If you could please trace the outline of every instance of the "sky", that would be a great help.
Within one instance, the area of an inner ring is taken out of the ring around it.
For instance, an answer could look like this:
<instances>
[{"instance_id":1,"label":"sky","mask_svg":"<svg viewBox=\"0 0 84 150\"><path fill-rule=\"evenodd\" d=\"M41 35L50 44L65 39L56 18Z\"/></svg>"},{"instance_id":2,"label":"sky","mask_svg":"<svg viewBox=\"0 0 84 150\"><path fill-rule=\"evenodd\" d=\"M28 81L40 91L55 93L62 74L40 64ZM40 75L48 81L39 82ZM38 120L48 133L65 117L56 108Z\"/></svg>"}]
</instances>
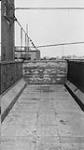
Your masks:
<instances>
[{"instance_id":1,"label":"sky","mask_svg":"<svg viewBox=\"0 0 84 150\"><path fill-rule=\"evenodd\" d=\"M37 47L37 45L43 45L69 42L77 42L84 41L84 10L16 10L15 13L16 16L23 27L26 31L26 24L28 24L28 31L29 35ZM15 7L84 7L84 0L15 0ZM44 48L39 48L41 52L41 56L44 57L44 56L51 57L66 55L72 55L83 56L84 54L84 44L80 44L82 45L73 45L56 47ZM21 45L20 33L20 29L18 25L16 23L15 25L15 44L16 46ZM23 40L23 44L24 46L24 42Z\"/></svg>"}]
</instances>

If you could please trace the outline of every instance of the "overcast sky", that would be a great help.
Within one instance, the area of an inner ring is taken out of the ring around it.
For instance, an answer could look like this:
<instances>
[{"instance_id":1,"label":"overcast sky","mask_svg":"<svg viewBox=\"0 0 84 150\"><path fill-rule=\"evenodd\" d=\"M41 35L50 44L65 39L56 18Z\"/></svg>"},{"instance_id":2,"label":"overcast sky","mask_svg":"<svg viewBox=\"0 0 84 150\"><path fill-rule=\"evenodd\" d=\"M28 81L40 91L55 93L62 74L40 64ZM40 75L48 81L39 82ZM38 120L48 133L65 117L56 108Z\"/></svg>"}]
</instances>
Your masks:
<instances>
[{"instance_id":1,"label":"overcast sky","mask_svg":"<svg viewBox=\"0 0 84 150\"><path fill-rule=\"evenodd\" d=\"M17 10L16 12L16 16L24 28L25 30L26 28L26 24L28 24L29 31L29 35L36 45L57 44L55 43L71 42L84 41L84 10ZM76 6L84 7L84 0L15 0L15 7L78 7ZM66 54L67 55L71 54L80 55L84 55L84 44L80 44L82 45L65 46L46 48L40 48L42 56L54 56ZM15 29L17 34L16 39L16 45L19 45L20 43L20 29L17 24Z\"/></svg>"},{"instance_id":2,"label":"overcast sky","mask_svg":"<svg viewBox=\"0 0 84 150\"><path fill-rule=\"evenodd\" d=\"M17 10L16 13L16 15L19 20L23 26L25 29L27 23L29 27L29 36L32 38L36 45L54 44L56 43L67 42L84 41L84 10L25 10ZM16 0L15 3L15 7L72 7L70 6L75 7L79 6L82 7L84 6L84 0ZM65 54L69 54L84 55L84 44L80 44L82 45L69 46L65 46L46 48L42 48L40 49L42 54L42 56L52 56Z\"/></svg>"}]
</instances>

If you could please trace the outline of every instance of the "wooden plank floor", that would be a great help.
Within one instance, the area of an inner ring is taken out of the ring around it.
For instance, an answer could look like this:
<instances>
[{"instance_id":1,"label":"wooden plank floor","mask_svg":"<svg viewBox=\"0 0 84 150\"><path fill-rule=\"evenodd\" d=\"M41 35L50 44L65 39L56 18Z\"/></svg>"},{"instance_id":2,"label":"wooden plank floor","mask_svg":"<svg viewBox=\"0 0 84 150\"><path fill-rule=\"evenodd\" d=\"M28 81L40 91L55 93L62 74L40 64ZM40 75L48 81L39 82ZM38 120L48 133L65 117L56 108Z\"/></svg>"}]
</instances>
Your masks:
<instances>
[{"instance_id":1,"label":"wooden plank floor","mask_svg":"<svg viewBox=\"0 0 84 150\"><path fill-rule=\"evenodd\" d=\"M28 85L23 92L16 103L11 111L2 124L1 133L2 137L1 140L1 150L84 150L84 112L82 112L80 108L68 92L63 85Z\"/></svg>"}]
</instances>

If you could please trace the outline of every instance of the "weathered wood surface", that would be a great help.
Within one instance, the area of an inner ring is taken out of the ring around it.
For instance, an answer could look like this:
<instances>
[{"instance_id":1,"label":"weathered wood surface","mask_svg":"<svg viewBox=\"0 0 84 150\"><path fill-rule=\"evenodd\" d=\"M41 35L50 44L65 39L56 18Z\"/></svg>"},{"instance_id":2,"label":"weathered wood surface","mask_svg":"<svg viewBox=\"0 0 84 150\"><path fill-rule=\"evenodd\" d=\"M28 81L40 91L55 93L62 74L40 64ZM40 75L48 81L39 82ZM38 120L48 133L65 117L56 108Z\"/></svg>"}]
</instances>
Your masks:
<instances>
[{"instance_id":1,"label":"weathered wood surface","mask_svg":"<svg viewBox=\"0 0 84 150\"><path fill-rule=\"evenodd\" d=\"M67 69L67 65L66 62L50 62L52 61L46 62L46 61L44 62L28 63L27 62L24 66L24 76L26 81L30 84L58 84L56 83L64 84L66 80Z\"/></svg>"}]
</instances>

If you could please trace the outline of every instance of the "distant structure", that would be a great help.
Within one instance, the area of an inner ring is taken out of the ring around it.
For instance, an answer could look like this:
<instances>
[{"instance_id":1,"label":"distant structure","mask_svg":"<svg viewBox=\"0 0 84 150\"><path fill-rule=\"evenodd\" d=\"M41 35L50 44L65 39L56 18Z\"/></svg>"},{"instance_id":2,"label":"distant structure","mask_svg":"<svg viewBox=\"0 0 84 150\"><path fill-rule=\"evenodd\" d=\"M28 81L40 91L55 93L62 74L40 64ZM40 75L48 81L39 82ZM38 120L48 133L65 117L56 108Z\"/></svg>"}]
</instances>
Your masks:
<instances>
[{"instance_id":1,"label":"distant structure","mask_svg":"<svg viewBox=\"0 0 84 150\"><path fill-rule=\"evenodd\" d=\"M28 56L29 56L31 60L39 60L40 58L40 51L38 50L30 50L32 51L28 51Z\"/></svg>"},{"instance_id":2,"label":"distant structure","mask_svg":"<svg viewBox=\"0 0 84 150\"><path fill-rule=\"evenodd\" d=\"M32 60L40 60L40 50L36 49L38 50L30 50L26 51L26 47L23 47L21 52L21 48L19 47L15 47L15 52L16 50L15 55L15 59L21 59L34 61Z\"/></svg>"}]
</instances>

